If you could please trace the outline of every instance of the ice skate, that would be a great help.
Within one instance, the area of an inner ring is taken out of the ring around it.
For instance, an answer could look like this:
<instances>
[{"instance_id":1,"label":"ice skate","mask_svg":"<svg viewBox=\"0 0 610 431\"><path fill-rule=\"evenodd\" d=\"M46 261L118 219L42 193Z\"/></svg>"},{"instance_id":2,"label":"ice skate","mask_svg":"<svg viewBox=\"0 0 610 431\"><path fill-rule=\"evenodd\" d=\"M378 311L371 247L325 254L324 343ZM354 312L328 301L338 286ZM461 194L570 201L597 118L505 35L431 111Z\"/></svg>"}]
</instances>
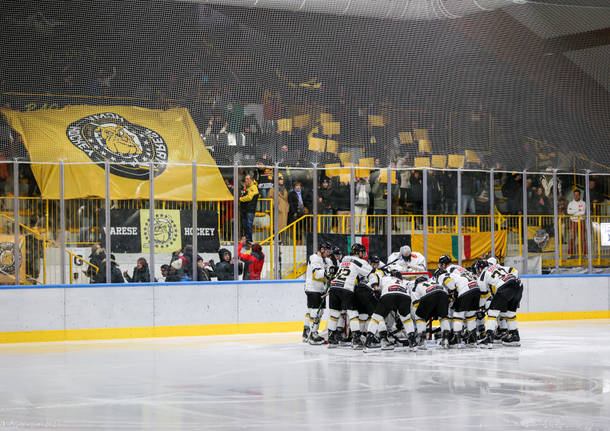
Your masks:
<instances>
[{"instance_id":1,"label":"ice skate","mask_svg":"<svg viewBox=\"0 0 610 431\"><path fill-rule=\"evenodd\" d=\"M308 327L304 327L302 335L302 341L305 343L307 343L309 339L310 332L310 328Z\"/></svg>"},{"instance_id":2,"label":"ice skate","mask_svg":"<svg viewBox=\"0 0 610 431\"><path fill-rule=\"evenodd\" d=\"M367 336L366 340L364 344L364 350L365 352L378 350L380 347L380 343L376 336L372 333L368 333Z\"/></svg>"},{"instance_id":3,"label":"ice skate","mask_svg":"<svg viewBox=\"0 0 610 431\"><path fill-rule=\"evenodd\" d=\"M482 348L491 349L493 346L494 340L493 342L494 337L494 333L491 331L487 331L485 338L479 341L478 343L478 347Z\"/></svg>"},{"instance_id":4,"label":"ice skate","mask_svg":"<svg viewBox=\"0 0 610 431\"><path fill-rule=\"evenodd\" d=\"M519 330L513 330L509 331L506 337L502 340L502 344L506 346L518 347L521 345L520 342L520 337L518 331Z\"/></svg>"},{"instance_id":5,"label":"ice skate","mask_svg":"<svg viewBox=\"0 0 610 431\"><path fill-rule=\"evenodd\" d=\"M328 334L328 349L337 348L339 343L338 344L337 333L336 331L330 331L329 329Z\"/></svg>"},{"instance_id":6,"label":"ice skate","mask_svg":"<svg viewBox=\"0 0 610 431\"><path fill-rule=\"evenodd\" d=\"M311 332L309 336L309 344L312 345L320 345L325 343L325 339L319 335L317 331L313 332Z\"/></svg>"},{"instance_id":7,"label":"ice skate","mask_svg":"<svg viewBox=\"0 0 610 431\"><path fill-rule=\"evenodd\" d=\"M411 332L413 333L410 333L407 340L409 348L409 350L414 352L417 351L418 347L418 344L415 333Z\"/></svg>"},{"instance_id":8,"label":"ice skate","mask_svg":"<svg viewBox=\"0 0 610 431\"><path fill-rule=\"evenodd\" d=\"M361 331L357 331L353 333L352 346L352 348L356 350L362 350L364 347L361 336Z\"/></svg>"},{"instance_id":9,"label":"ice skate","mask_svg":"<svg viewBox=\"0 0 610 431\"><path fill-rule=\"evenodd\" d=\"M449 348L450 332L451 331L446 330L442 332L442 336L440 344L442 348L447 349Z\"/></svg>"}]
</instances>

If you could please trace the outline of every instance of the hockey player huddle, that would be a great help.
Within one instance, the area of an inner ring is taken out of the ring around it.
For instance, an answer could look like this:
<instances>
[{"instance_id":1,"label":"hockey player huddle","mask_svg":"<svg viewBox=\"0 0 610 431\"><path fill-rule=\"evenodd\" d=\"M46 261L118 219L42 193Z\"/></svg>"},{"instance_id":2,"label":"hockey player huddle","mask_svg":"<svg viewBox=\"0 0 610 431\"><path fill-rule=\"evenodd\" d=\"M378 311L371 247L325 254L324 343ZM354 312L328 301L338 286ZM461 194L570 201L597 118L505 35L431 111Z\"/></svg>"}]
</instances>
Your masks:
<instances>
[{"instance_id":1,"label":"hockey player huddle","mask_svg":"<svg viewBox=\"0 0 610 431\"><path fill-rule=\"evenodd\" d=\"M366 250L362 244L353 244L349 256L341 257L341 250L323 242L308 260L305 290L307 297L307 309L302 341L313 345L328 344L328 348L335 348L340 345L368 351L374 349L392 350L396 347L405 347L412 351L427 348L428 320L439 320L440 327L435 337L442 348L480 347L491 348L495 342L510 346L520 346L516 314L522 296L523 288L516 269L499 265L496 259L478 260L468 269L453 263L448 255L440 256L438 270L429 278L424 256L404 246L397 252L390 255L387 264L383 264L378 257L372 256L365 260ZM320 320L326 306L326 297L329 304L328 330L326 339L318 331Z\"/></svg>"}]
</instances>

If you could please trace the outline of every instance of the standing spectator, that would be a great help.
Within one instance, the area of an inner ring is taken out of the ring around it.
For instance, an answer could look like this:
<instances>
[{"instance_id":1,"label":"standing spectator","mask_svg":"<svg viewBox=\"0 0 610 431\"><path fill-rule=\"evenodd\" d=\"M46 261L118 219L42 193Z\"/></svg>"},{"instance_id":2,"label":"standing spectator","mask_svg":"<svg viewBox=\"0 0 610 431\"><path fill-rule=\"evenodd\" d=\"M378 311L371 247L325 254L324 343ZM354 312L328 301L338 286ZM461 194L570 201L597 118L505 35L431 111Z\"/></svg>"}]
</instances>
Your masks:
<instances>
[{"instance_id":1,"label":"standing spectator","mask_svg":"<svg viewBox=\"0 0 610 431\"><path fill-rule=\"evenodd\" d=\"M427 173L427 198L428 214L440 214L441 192L439 182L435 171L429 170Z\"/></svg>"},{"instance_id":2,"label":"standing spectator","mask_svg":"<svg viewBox=\"0 0 610 431\"><path fill-rule=\"evenodd\" d=\"M265 254L262 251L261 245L257 243L252 244L250 252L242 253L242 249L247 240L243 236L238 246L238 255L240 260L248 263L247 268L244 274L244 280L259 280L264 263Z\"/></svg>"},{"instance_id":3,"label":"standing spectator","mask_svg":"<svg viewBox=\"0 0 610 431\"><path fill-rule=\"evenodd\" d=\"M442 210L444 214L451 215L457 214L457 180L456 175L454 171L445 171L440 175L439 181L442 191L443 201Z\"/></svg>"},{"instance_id":4,"label":"standing spectator","mask_svg":"<svg viewBox=\"0 0 610 431\"><path fill-rule=\"evenodd\" d=\"M234 260L232 257L231 253L228 249L222 248L218 251L220 262L215 265L215 272L217 277L219 281L228 280L234 280ZM238 274L242 274L243 270L243 263L239 262L238 270Z\"/></svg>"},{"instance_id":5,"label":"standing spectator","mask_svg":"<svg viewBox=\"0 0 610 431\"><path fill-rule=\"evenodd\" d=\"M544 187L540 186L535 189L535 194L528 203L528 213L531 213L533 215L547 215L552 212L552 208L549 200L546 196L544 192Z\"/></svg>"},{"instance_id":6,"label":"standing spectator","mask_svg":"<svg viewBox=\"0 0 610 431\"><path fill-rule=\"evenodd\" d=\"M289 213L289 209L288 192L286 188L283 174L278 174L278 187L277 191L278 195L278 201L273 204L277 206L278 212L278 232L282 230L287 226L287 222ZM269 196L272 200L275 195L275 187L272 187L269 191Z\"/></svg>"},{"instance_id":7,"label":"standing spectator","mask_svg":"<svg viewBox=\"0 0 610 431\"><path fill-rule=\"evenodd\" d=\"M333 190L330 186L330 182L328 177L323 177L321 185L318 191L318 211L320 215L326 216L330 216L334 214L335 206L333 196ZM322 217L321 229L323 233L330 233L331 229L331 225L332 217Z\"/></svg>"},{"instance_id":8,"label":"standing spectator","mask_svg":"<svg viewBox=\"0 0 610 431\"><path fill-rule=\"evenodd\" d=\"M256 176L257 186L259 190L260 194L262 198L273 197L268 195L268 193L273 186L273 177L274 175L273 168L269 166L265 167L262 162L257 162Z\"/></svg>"},{"instance_id":9,"label":"standing spectator","mask_svg":"<svg viewBox=\"0 0 610 431\"><path fill-rule=\"evenodd\" d=\"M576 243L580 235L580 242L582 255L586 253L587 246L585 237L586 229L585 230L584 216L586 212L586 203L580 199L580 190L577 189L573 191L574 196L572 201L568 205L567 210L567 214L570 215L570 241L568 249L568 255L575 255L578 250Z\"/></svg>"},{"instance_id":10,"label":"standing spectator","mask_svg":"<svg viewBox=\"0 0 610 431\"><path fill-rule=\"evenodd\" d=\"M596 215L600 215L600 212L596 206L604 201L604 195L602 190L597 184L595 177L591 177L589 181L589 199L592 211L592 214Z\"/></svg>"},{"instance_id":11,"label":"standing spectator","mask_svg":"<svg viewBox=\"0 0 610 431\"><path fill-rule=\"evenodd\" d=\"M355 208L355 234L365 234L367 230L367 212L369 204L369 196L371 189L368 178L364 177L356 177L355 194L354 200Z\"/></svg>"},{"instance_id":12,"label":"standing spectator","mask_svg":"<svg viewBox=\"0 0 610 431\"><path fill-rule=\"evenodd\" d=\"M400 181L400 193L399 197L400 201L400 205L403 206L405 203L407 195L407 191L410 187L410 183L411 171L407 169L412 165L411 158L408 151L404 156L398 159L396 165L397 169L399 169L398 173L398 177Z\"/></svg>"},{"instance_id":13,"label":"standing spectator","mask_svg":"<svg viewBox=\"0 0 610 431\"><path fill-rule=\"evenodd\" d=\"M387 215L387 198L392 199L392 196L388 197L387 194L387 183L381 183L379 180L381 171L377 170L370 175L371 189L371 193L373 196L373 214L376 216ZM375 234L385 233L386 217L375 217ZM392 195L398 196L399 192L399 187L392 187Z\"/></svg>"},{"instance_id":14,"label":"standing spectator","mask_svg":"<svg viewBox=\"0 0 610 431\"><path fill-rule=\"evenodd\" d=\"M502 194L507 200L507 213L513 215L520 214L522 210L522 197L520 191L522 187L522 176L519 172L508 176L502 188Z\"/></svg>"},{"instance_id":15,"label":"standing spectator","mask_svg":"<svg viewBox=\"0 0 610 431\"><path fill-rule=\"evenodd\" d=\"M257 203L259 196L259 194L256 181L249 174L245 176L244 184L245 182L245 187L242 191L240 199L239 197L242 222L242 227L245 236L248 241L252 241L253 226Z\"/></svg>"},{"instance_id":16,"label":"standing spectator","mask_svg":"<svg viewBox=\"0 0 610 431\"><path fill-rule=\"evenodd\" d=\"M95 282L95 277L101 266L102 262L106 257L105 250L98 244L93 244L91 247L91 253L88 258L88 261L96 267L90 266L84 271L85 275L90 278L91 282Z\"/></svg>"},{"instance_id":17,"label":"standing spectator","mask_svg":"<svg viewBox=\"0 0 610 431\"><path fill-rule=\"evenodd\" d=\"M302 189L302 183L298 181L294 184L294 189L289 193L288 197L289 209L288 224L290 224L297 220L297 219L310 212L311 204L311 198L307 192Z\"/></svg>"},{"instance_id":18,"label":"standing spectator","mask_svg":"<svg viewBox=\"0 0 610 431\"><path fill-rule=\"evenodd\" d=\"M410 188L407 195L408 200L411 205L413 214L419 215L423 213L423 181L421 171L417 170L412 172L410 183L411 187Z\"/></svg>"},{"instance_id":19,"label":"standing spectator","mask_svg":"<svg viewBox=\"0 0 610 431\"><path fill-rule=\"evenodd\" d=\"M142 282L140 283L150 282L150 273L148 264L145 258L142 257L137 260L136 268L135 266L131 277L129 276L127 271L123 271L123 276L128 283L137 283Z\"/></svg>"},{"instance_id":20,"label":"standing spectator","mask_svg":"<svg viewBox=\"0 0 610 431\"><path fill-rule=\"evenodd\" d=\"M345 233L345 227L348 222L349 224L350 206L350 187L348 183L342 180L337 186L333 188L332 198L335 204L336 214L343 217L337 217L343 228L339 229L339 233Z\"/></svg>"},{"instance_id":21,"label":"standing spectator","mask_svg":"<svg viewBox=\"0 0 610 431\"><path fill-rule=\"evenodd\" d=\"M479 180L477 177L476 172L463 172L462 179L462 214L476 214L476 208L475 199L481 191L481 185Z\"/></svg>"},{"instance_id":22,"label":"standing spectator","mask_svg":"<svg viewBox=\"0 0 610 431\"><path fill-rule=\"evenodd\" d=\"M113 254L110 255L111 269L111 283L123 283L125 282L118 265ZM95 277L95 283L106 283L106 272L107 258L104 258L101 263L99 270Z\"/></svg>"}]
</instances>

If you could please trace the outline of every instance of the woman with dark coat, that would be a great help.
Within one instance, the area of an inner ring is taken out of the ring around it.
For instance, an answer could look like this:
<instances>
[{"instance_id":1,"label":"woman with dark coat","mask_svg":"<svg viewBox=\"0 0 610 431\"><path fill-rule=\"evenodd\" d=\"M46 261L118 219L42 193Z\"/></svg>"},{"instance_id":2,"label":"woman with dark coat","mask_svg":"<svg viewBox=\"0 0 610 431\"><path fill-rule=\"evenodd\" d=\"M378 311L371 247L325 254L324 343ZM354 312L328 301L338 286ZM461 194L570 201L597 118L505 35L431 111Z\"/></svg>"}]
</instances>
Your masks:
<instances>
[{"instance_id":1,"label":"woman with dark coat","mask_svg":"<svg viewBox=\"0 0 610 431\"><path fill-rule=\"evenodd\" d=\"M147 262L145 258L142 257L137 260L137 266L133 270L133 274L130 278L127 271L123 271L123 275L127 283L150 282L150 276L149 267Z\"/></svg>"}]
</instances>

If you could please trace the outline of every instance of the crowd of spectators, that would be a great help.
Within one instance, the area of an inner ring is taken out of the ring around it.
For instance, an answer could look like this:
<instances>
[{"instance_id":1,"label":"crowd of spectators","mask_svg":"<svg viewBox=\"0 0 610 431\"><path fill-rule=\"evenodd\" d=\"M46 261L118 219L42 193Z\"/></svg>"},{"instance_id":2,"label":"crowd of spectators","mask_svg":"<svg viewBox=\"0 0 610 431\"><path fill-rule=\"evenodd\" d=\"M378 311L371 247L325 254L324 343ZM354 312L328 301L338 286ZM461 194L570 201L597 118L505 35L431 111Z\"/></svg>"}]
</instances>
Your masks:
<instances>
[{"instance_id":1,"label":"crowd of spectators","mask_svg":"<svg viewBox=\"0 0 610 431\"><path fill-rule=\"evenodd\" d=\"M227 248L220 248L218 253L219 261L215 263L213 259L206 261L198 254L194 254L191 244L186 246L172 253L169 263L160 265L161 279L154 278L155 282L161 281L169 282L204 281L218 280L222 281L235 280L234 273L234 259ZM242 276L243 280L260 280L265 257L260 244L248 242L244 236L239 243L238 250L238 276ZM145 257L139 257L130 277L128 270L121 271L114 254L110 254L110 261L111 283L147 283L151 282L150 269ZM98 244L93 244L88 259L89 264L83 272L85 276L89 278L91 283L106 283L106 269L108 262L106 250ZM194 273L192 263L196 258L196 274Z\"/></svg>"}]
</instances>

